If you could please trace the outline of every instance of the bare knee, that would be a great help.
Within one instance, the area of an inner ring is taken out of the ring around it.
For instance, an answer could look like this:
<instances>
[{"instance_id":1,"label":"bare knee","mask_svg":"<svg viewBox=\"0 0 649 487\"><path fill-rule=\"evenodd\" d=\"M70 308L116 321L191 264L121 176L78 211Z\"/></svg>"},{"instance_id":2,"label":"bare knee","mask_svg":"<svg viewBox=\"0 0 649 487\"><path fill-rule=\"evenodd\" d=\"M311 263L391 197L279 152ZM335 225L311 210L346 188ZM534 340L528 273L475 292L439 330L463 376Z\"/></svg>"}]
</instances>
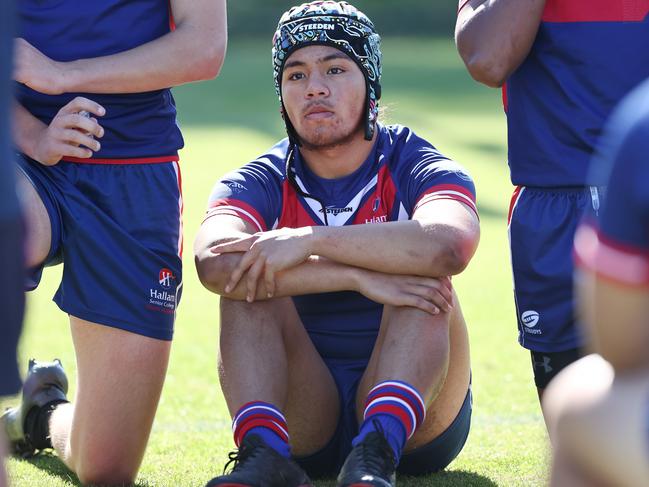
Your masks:
<instances>
[{"instance_id":1,"label":"bare knee","mask_svg":"<svg viewBox=\"0 0 649 487\"><path fill-rule=\"evenodd\" d=\"M128 486L133 484L137 475L137 467L130 466L128 460L118 458L106 452L105 454L96 456L91 459L85 459L77 464L76 469L77 476L82 484L96 486Z\"/></svg>"}]
</instances>

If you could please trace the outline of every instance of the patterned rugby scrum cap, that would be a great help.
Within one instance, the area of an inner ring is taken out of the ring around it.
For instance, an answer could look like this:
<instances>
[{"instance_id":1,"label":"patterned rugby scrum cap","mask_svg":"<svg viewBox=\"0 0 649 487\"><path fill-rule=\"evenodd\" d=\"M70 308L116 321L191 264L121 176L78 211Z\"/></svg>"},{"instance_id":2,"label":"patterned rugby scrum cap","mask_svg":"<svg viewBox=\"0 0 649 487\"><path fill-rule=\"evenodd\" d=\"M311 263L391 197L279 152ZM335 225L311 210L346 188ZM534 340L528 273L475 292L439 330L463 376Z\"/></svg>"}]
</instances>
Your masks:
<instances>
[{"instance_id":1,"label":"patterned rugby scrum cap","mask_svg":"<svg viewBox=\"0 0 649 487\"><path fill-rule=\"evenodd\" d=\"M311 45L326 45L341 50L357 63L366 80L365 121L365 139L372 140L378 115L378 104L381 94L380 80L381 76L381 62L380 37L376 32L374 25L368 17L353 6L343 1L314 1L291 8L281 16L274 38L272 52L275 88L285 115L281 91L281 80L285 62L294 50ZM294 128L288 117L283 115L290 140L298 142Z\"/></svg>"}]
</instances>

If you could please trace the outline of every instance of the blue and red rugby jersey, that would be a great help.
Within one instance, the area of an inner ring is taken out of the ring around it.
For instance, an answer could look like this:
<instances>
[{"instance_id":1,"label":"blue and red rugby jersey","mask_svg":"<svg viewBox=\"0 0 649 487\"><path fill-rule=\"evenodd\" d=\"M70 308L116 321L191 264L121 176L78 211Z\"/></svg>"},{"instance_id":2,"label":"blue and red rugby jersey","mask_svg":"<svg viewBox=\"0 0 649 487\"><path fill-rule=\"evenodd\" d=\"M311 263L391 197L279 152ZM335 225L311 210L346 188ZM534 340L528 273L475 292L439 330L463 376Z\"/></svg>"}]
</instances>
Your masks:
<instances>
[{"instance_id":1,"label":"blue and red rugby jersey","mask_svg":"<svg viewBox=\"0 0 649 487\"><path fill-rule=\"evenodd\" d=\"M49 0L17 0L20 35L51 59L62 62L110 55L131 49L160 37L172 30L172 21L169 0L109 0L93 1ZM77 96L84 96L97 102L106 108L106 115L99 120L105 131L100 150L93 155L95 159L128 159L175 155L183 145L183 139L176 121L175 103L169 89L133 94L96 94L70 93L54 96L38 93L23 85L17 84L17 98L32 114L48 125L60 108Z\"/></svg>"},{"instance_id":2,"label":"blue and red rugby jersey","mask_svg":"<svg viewBox=\"0 0 649 487\"><path fill-rule=\"evenodd\" d=\"M647 188L649 181L649 164L647 160L649 152L649 80L631 94L613 116L593 164L591 178L596 182L608 182L607 196L597 221L585 221L578 230L575 242L575 254L578 265L597 273L600 277L627 285L649 287L649 192Z\"/></svg>"},{"instance_id":3,"label":"blue and red rugby jersey","mask_svg":"<svg viewBox=\"0 0 649 487\"><path fill-rule=\"evenodd\" d=\"M477 213L474 185L471 178L461 166L445 157L430 144L404 126L379 126L377 139L372 151L364 163L353 174L337 179L324 179L317 176L305 165L298 151L291 147L287 139L282 140L266 154L237 170L226 175L216 184L210 197L207 217L226 214L235 215L247 221L258 231L268 231L276 228L324 225L325 217L330 226L378 223L410 219L418 207L439 199L452 199L464 203ZM310 334L318 334L315 344L319 351L328 350L331 358L367 359L371 353L380 323L382 306L355 292L337 292L294 297L294 301L301 318ZM287 178L287 159L292 151L292 160L289 170L293 171L299 192ZM345 346L341 346L340 336L345 337Z\"/></svg>"},{"instance_id":4,"label":"blue and red rugby jersey","mask_svg":"<svg viewBox=\"0 0 649 487\"><path fill-rule=\"evenodd\" d=\"M649 0L547 0L538 34L527 58L508 80L504 88L504 97L508 126L508 154L512 183L516 185L543 187L582 186L586 184L588 166L604 124L616 104L634 87L649 76Z\"/></svg>"}]
</instances>

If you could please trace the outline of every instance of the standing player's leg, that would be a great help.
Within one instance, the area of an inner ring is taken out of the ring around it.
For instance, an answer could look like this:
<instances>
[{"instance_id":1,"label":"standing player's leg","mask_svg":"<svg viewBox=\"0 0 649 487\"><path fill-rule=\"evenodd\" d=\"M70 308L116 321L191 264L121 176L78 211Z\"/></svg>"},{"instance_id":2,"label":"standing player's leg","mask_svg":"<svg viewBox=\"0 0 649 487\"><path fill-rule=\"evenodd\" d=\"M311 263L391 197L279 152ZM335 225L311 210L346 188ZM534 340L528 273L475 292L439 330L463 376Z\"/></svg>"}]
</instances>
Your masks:
<instances>
[{"instance_id":1,"label":"standing player's leg","mask_svg":"<svg viewBox=\"0 0 649 487\"><path fill-rule=\"evenodd\" d=\"M515 191L510 207L509 228L515 300L520 344L530 350L533 373L539 399L542 400L545 389L560 371L583 356L582 339L575 320L573 285L573 273L572 248L577 225L585 215L593 213L599 204L600 192L595 188L521 188Z\"/></svg>"},{"instance_id":2,"label":"standing player's leg","mask_svg":"<svg viewBox=\"0 0 649 487\"><path fill-rule=\"evenodd\" d=\"M374 431L380 430L387 439L393 453L392 468L401 460L400 470L412 475L421 474L442 469L459 453L467 437L471 410L469 387L470 381L470 366L468 336L456 296L453 311L448 314L432 315L413 308L398 308L386 307L374 351L359 387L357 397L357 410L361 424L360 434L354 441L355 445L368 441ZM343 483L354 476L354 463L364 463L353 460L356 449L349 456L340 478ZM357 465L361 471L365 465ZM388 467L383 474L389 473Z\"/></svg>"},{"instance_id":3,"label":"standing player's leg","mask_svg":"<svg viewBox=\"0 0 649 487\"><path fill-rule=\"evenodd\" d=\"M78 383L75 405L68 404L65 396L67 381L59 364L36 364L26 379L22 403L5 422L12 425L14 447L28 441L31 451L54 446L65 463L76 472L83 483L116 484L128 483L133 480L140 465L158 402L168 361L173 313L159 314L161 307L151 311L132 303L133 290L141 292L141 283L135 279L121 278L127 273L144 266L147 271L171 266L180 287L179 235L160 239L170 247L153 253L122 224L153 229L179 228L179 189L174 168L169 165L145 166L118 171L113 167L93 168L93 173L103 170L107 177L96 177L83 186L83 192L68 180L67 171L74 173L87 172L74 165L58 166L44 171L34 164L22 166L37 187L21 175L27 202L29 232L32 239L27 248L29 265L37 265L60 250L61 221L73 214L75 227L66 240L64 280L65 298L62 308L78 306L83 312L103 317L110 326L100 325L74 317L76 313L69 311L77 361ZM128 193L130 186L123 181L133 173L142 180L157 182L169 190L163 193L152 183L149 194L139 196L151 202L159 192L164 199L153 214L149 212L113 212L110 217L105 216L84 192L92 193L90 182L99 181L100 189L113 196L110 203L130 200L121 193ZM113 270L121 270L120 285L115 287L112 280L92 280L99 263ZM156 340L124 329L142 330L161 335ZM65 201L54 201L52 195L66 194ZM92 249L93 261L86 260L89 251L83 249ZM122 222L115 219L116 214L126 215ZM116 257L115 248L127 249ZM146 260L153 255L157 260L152 264ZM168 211L156 211L167 204ZM146 281L145 296L150 294ZM76 204L73 210L65 205ZM133 261L124 263L127 256ZM83 294L89 288L95 291Z\"/></svg>"},{"instance_id":4,"label":"standing player's leg","mask_svg":"<svg viewBox=\"0 0 649 487\"><path fill-rule=\"evenodd\" d=\"M335 383L302 325L292 300L286 298L250 303L232 300L221 297L221 319L219 369L220 383L233 421L236 446L240 446L247 436L259 435L268 446L284 457L294 454L303 456L320 450L334 434L338 419L339 400ZM255 472L248 472L245 464L231 476L214 478L209 485L219 485L224 482L247 480L249 475L259 478L276 474L283 469L293 469L275 456L274 465L263 461L250 466ZM288 435L281 430L290 431L290 451Z\"/></svg>"},{"instance_id":5,"label":"standing player's leg","mask_svg":"<svg viewBox=\"0 0 649 487\"><path fill-rule=\"evenodd\" d=\"M143 457L160 396L167 368L171 341L158 340L115 328L98 325L71 316L71 327L77 362L77 391L73 404L61 404L52 413L49 426L52 444L63 461L75 472L83 483L119 485L130 483L134 480Z\"/></svg>"}]
</instances>

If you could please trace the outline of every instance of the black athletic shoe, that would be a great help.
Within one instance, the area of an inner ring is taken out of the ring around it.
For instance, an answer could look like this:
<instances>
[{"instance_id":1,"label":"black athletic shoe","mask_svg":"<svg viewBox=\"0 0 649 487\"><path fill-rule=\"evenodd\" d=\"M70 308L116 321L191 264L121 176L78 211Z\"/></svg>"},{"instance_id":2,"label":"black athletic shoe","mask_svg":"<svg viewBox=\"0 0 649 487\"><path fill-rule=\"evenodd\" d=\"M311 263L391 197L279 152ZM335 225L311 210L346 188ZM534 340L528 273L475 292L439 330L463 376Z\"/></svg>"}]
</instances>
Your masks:
<instances>
[{"instance_id":1,"label":"black athletic shoe","mask_svg":"<svg viewBox=\"0 0 649 487\"><path fill-rule=\"evenodd\" d=\"M337 487L396 487L396 465L393 452L383 434L376 430L368 434L361 443L354 447L347 457L338 477L337 482Z\"/></svg>"},{"instance_id":2,"label":"black athletic shoe","mask_svg":"<svg viewBox=\"0 0 649 487\"><path fill-rule=\"evenodd\" d=\"M52 362L37 362L30 358L28 372L23 387L21 404L16 407L7 409L0 418L12 451L16 455L27 457L32 456L44 448L51 448L47 422L50 413L56 405L67 401L66 395L68 388L68 381L60 361L56 359ZM42 412L47 414L38 414Z\"/></svg>"},{"instance_id":3,"label":"black athletic shoe","mask_svg":"<svg viewBox=\"0 0 649 487\"><path fill-rule=\"evenodd\" d=\"M258 435L250 434L245 436L238 450L230 453L229 460L224 469L224 475L212 479L205 487L311 487L311 482L305 472L292 460L282 456L269 446ZM234 466L230 473L225 476L225 471L232 462Z\"/></svg>"}]
</instances>

